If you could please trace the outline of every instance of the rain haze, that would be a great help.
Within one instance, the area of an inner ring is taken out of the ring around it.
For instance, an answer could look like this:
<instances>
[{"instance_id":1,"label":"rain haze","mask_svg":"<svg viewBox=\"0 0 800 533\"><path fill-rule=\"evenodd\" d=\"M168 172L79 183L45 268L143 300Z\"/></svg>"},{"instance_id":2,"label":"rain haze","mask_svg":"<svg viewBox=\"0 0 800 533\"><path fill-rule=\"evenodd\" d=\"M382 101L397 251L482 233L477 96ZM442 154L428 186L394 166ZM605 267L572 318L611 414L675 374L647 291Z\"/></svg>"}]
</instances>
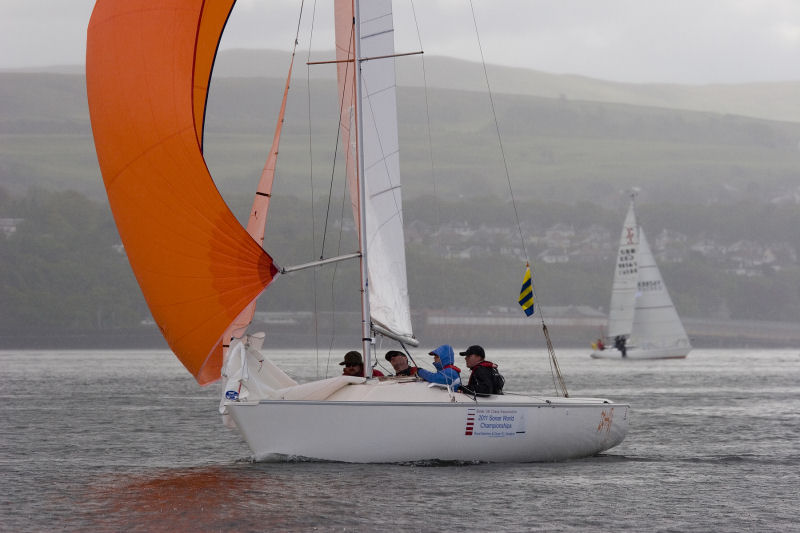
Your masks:
<instances>
[{"instance_id":1,"label":"rain haze","mask_svg":"<svg viewBox=\"0 0 800 533\"><path fill-rule=\"evenodd\" d=\"M340 77L333 60L332 0L236 0L215 57L211 44L227 13L216 12L198 29L200 9L223 0L0 0L0 357L1 531L264 531L372 531L391 523L392 531L730 531L799 532L796 495L800 458L800 0L392 0L396 61L370 62L358 80L350 60ZM378 381L343 375L350 350L387 377ZM110 9L93 24L87 77L84 72L87 32L96 1ZM448 369L433 373L431 350L443 343ZM465 500L452 486L479 486L480 505ZM442 384L446 389L415 381L411 369ZM369 59L391 53L373 39ZM242 344L225 332L250 334Z\"/></svg>"},{"instance_id":2,"label":"rain haze","mask_svg":"<svg viewBox=\"0 0 800 533\"><path fill-rule=\"evenodd\" d=\"M470 6L474 9L486 62L556 73L575 74L619 82L698 84L800 80L800 3L795 0L721 0L660 2L571 0L564 1L518 0L430 0L414 2L403 0L395 2L397 51L417 51L421 43L425 53L479 61ZM94 2L90 0L3 0L0 5L0 68L9 69L83 64L85 49L85 32ZM296 1L238 0L229 22L220 48L288 49L293 39L300 3ZM332 1L305 3L304 21L310 21L311 11L316 10L316 28L325 27ZM312 50L328 50L333 37L328 30L316 30L311 43ZM309 46L307 30L300 46L305 50ZM449 27L447 35L439 33L441 27Z\"/></svg>"}]
</instances>

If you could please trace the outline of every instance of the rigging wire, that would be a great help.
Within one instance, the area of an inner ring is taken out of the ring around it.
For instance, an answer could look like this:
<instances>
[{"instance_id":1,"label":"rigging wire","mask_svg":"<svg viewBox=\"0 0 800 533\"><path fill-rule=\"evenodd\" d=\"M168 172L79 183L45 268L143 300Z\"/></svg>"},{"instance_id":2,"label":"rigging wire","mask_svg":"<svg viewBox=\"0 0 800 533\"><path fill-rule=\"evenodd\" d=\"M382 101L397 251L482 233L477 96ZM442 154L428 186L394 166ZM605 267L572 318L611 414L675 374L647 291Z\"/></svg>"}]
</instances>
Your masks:
<instances>
[{"instance_id":1,"label":"rigging wire","mask_svg":"<svg viewBox=\"0 0 800 533\"><path fill-rule=\"evenodd\" d=\"M431 123L429 99L429 86L427 82L427 73L424 53L422 54L421 60L426 118L426 130L428 143L430 164L431 180L435 205L435 228L441 228L441 207L439 199L437 177L435 168L435 164L431 130ZM414 3L414 0L409 0L416 29L419 46L419 50L425 51L421 41L421 33ZM437 274L440 282L438 286L443 288L450 279L446 274L446 270L445 265L441 264ZM441 232L436 231L438 236L437 240L441 240Z\"/></svg>"},{"instance_id":2,"label":"rigging wire","mask_svg":"<svg viewBox=\"0 0 800 533\"><path fill-rule=\"evenodd\" d=\"M518 229L520 241L523 249L526 261L530 262L523 234L521 228L520 220L511 182L509 169L500 131L493 95L490 84L484 55L478 29L477 21L472 0L469 0L477 42L481 58L481 62L483 70L496 133L506 176L510 195Z\"/></svg>"},{"instance_id":3,"label":"rigging wire","mask_svg":"<svg viewBox=\"0 0 800 533\"><path fill-rule=\"evenodd\" d=\"M482 65L496 133L505 171L510 196L516 220L520 240L527 263L527 267L531 269L531 277L533 280L533 269L530 265L530 260L521 227L519 215L513 191L507 159L505 153L494 101L479 32L473 1L469 0L469 3ZM555 386L556 380L561 386L561 393L564 397L568 396L564 380L559 367L554 350L544 318L544 313L540 303L539 308L539 315L548 350L551 369ZM531 282L532 300L537 301L534 284ZM559 388L556 384L556 393L559 394Z\"/></svg>"},{"instance_id":4,"label":"rigging wire","mask_svg":"<svg viewBox=\"0 0 800 533\"><path fill-rule=\"evenodd\" d=\"M338 273L339 263L333 265L333 271L331 279L330 291L331 295L331 334L329 346L329 357L332 352L336 336L336 322L334 319L336 308L335 306L336 302L335 297L336 277ZM342 189L342 197L339 220L343 221L346 207L346 200L348 195L347 180ZM336 256L341 254L342 238L345 224L341 223L339 229L337 248Z\"/></svg>"},{"instance_id":5,"label":"rigging wire","mask_svg":"<svg viewBox=\"0 0 800 533\"><path fill-rule=\"evenodd\" d=\"M344 100L346 93L346 84L349 77L349 70L351 62L345 62L345 87L343 87L341 99L339 107L339 119L337 125L337 129L333 157L327 206L320 252L320 260L324 259L324 250L330 213L331 201L332 197L336 164L341 133L341 125L344 106ZM350 46L353 40L353 34L351 29L351 35L348 41L348 58L351 52Z\"/></svg>"},{"instance_id":6,"label":"rigging wire","mask_svg":"<svg viewBox=\"0 0 800 533\"><path fill-rule=\"evenodd\" d=\"M345 67L344 83L340 103L333 163L331 171L331 180L326 211L325 228L323 235L323 242L320 251L320 257L324 257L324 245L327 234L327 229L332 201L335 170L341 132L342 117L344 108L347 83L350 78L349 71L351 62L347 61ZM330 364L330 358L336 338L336 322L334 318L336 310L335 288L339 265L336 263L333 268L330 287L331 303L331 332L328 350L329 354L327 369ZM342 191L342 198L339 217L340 221L336 256L341 253L342 240L344 228L344 216L348 189L346 175ZM348 43L347 57L351 55L354 28L352 28ZM343 148L349 151L349 146ZM344 174L347 175L347 167Z\"/></svg>"},{"instance_id":7,"label":"rigging wire","mask_svg":"<svg viewBox=\"0 0 800 533\"><path fill-rule=\"evenodd\" d=\"M311 69L311 53L316 16L317 4L315 0L312 11L307 58L307 75L308 139L309 163L311 167L310 173L312 233L312 250L316 255L316 204L314 196L312 124ZM323 260L328 231L335 179L336 166L341 132L341 122L344 105L344 99L346 91L343 90L339 110L339 118L336 131L336 137L330 174L330 180L323 226L321 243L319 253L319 260ZM317 293L318 269L314 268L313 302L314 308L314 331L316 351L316 361L317 373L319 368L319 324L318 320L319 304ZM327 377L335 340L335 320L331 319L331 339L329 344L325 375ZM338 269L338 264L333 267L330 290L331 298L331 316L335 315L335 282ZM343 224L340 224L337 255L341 252ZM340 220L344 218L344 200L347 190L346 185L343 189L343 199ZM352 43L352 33L349 42ZM350 66L348 61L346 71Z\"/></svg>"},{"instance_id":8,"label":"rigging wire","mask_svg":"<svg viewBox=\"0 0 800 533\"><path fill-rule=\"evenodd\" d=\"M309 162L311 166L310 176L312 220L312 252L316 254L316 215L313 179L313 156L311 99L311 53L317 4L315 0L312 12L307 57L307 96L308 114ZM336 137L326 209L323 227L319 259L323 261L326 238L328 233L328 225L333 194L333 189L341 126L342 103L339 113L339 122L337 126ZM319 334L318 323L319 304L317 294L318 268L314 268L313 302L314 308L314 329L316 352L316 365L317 377L319 370ZM325 369L325 377L327 378L332 356L335 339L335 320L331 319L331 338L328 348L328 354ZM335 296L334 291L336 275L338 270L338 263L333 269L331 280L331 316L335 315ZM342 229L340 224L339 243L337 247L337 256L341 249L341 235Z\"/></svg>"},{"instance_id":9,"label":"rigging wire","mask_svg":"<svg viewBox=\"0 0 800 533\"><path fill-rule=\"evenodd\" d=\"M312 253L316 253L316 228L314 182L314 176L312 132L312 107L311 84L311 67L309 64L311 56L311 45L314 33L314 26L317 3L315 0L313 4L310 26L306 65L307 106L308 118L308 150L309 172L309 182L311 201L311 233ZM319 380L319 329L318 314L319 308L317 291L318 277L318 268L312 269L313 320L314 337L315 343L315 376ZM303 10L304 0L301 4L301 19Z\"/></svg>"},{"instance_id":10,"label":"rigging wire","mask_svg":"<svg viewBox=\"0 0 800 533\"><path fill-rule=\"evenodd\" d=\"M419 368L419 366L416 362L406 346L405 343L401 342L400 341L400 345L408 357L412 362L414 366Z\"/></svg>"},{"instance_id":11,"label":"rigging wire","mask_svg":"<svg viewBox=\"0 0 800 533\"><path fill-rule=\"evenodd\" d=\"M555 389L557 394L561 394L564 398L569 397L565 381L562 374L557 360L552 342L550 338L548 329L543 320L542 321L542 326L549 355L549 361Z\"/></svg>"}]
</instances>

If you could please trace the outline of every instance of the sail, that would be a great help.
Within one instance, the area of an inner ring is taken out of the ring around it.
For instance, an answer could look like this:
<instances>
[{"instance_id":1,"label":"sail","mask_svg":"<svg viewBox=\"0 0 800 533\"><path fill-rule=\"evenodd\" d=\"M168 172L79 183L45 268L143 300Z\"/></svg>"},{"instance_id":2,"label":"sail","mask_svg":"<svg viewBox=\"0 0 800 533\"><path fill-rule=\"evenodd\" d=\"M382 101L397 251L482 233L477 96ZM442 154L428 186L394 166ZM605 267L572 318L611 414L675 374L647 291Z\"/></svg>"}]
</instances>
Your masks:
<instances>
[{"instance_id":1,"label":"sail","mask_svg":"<svg viewBox=\"0 0 800 533\"><path fill-rule=\"evenodd\" d=\"M407 284L402 208L394 57L385 57L394 55L394 36L391 0L374 0L360 4L360 51L363 58L369 59L361 62L362 76L361 96L362 100L363 149L366 197L364 209L368 266L370 315L372 322L399 337L412 338L412 333ZM356 158L354 68L354 40L352 0L336 0L336 48L338 64L339 97L341 102L342 140L348 151L347 164L354 215L358 223L358 189L356 185Z\"/></svg>"},{"instance_id":2,"label":"sail","mask_svg":"<svg viewBox=\"0 0 800 533\"><path fill-rule=\"evenodd\" d=\"M271 147L261 175L251 209L246 229L249 235L263 246L266 226L266 221L270 203L275 176L278 153L292 74L294 57L294 52L290 63L285 84L283 96ZM235 319L223 335L223 345L233 337L241 338L252 321L256 307L255 298Z\"/></svg>"},{"instance_id":3,"label":"sail","mask_svg":"<svg viewBox=\"0 0 800 533\"><path fill-rule=\"evenodd\" d=\"M639 232L638 278L635 309L635 316L631 336L634 342L639 348L646 349L680 347L689 347L689 339L672 302L645 236L644 232L640 227Z\"/></svg>"},{"instance_id":4,"label":"sail","mask_svg":"<svg viewBox=\"0 0 800 533\"><path fill-rule=\"evenodd\" d=\"M612 338L621 335L630 335L632 331L635 308L635 299L638 275L637 254L639 243L638 229L633 201L631 203L624 222L619 242L618 252L610 302L607 335Z\"/></svg>"},{"instance_id":5,"label":"sail","mask_svg":"<svg viewBox=\"0 0 800 533\"><path fill-rule=\"evenodd\" d=\"M180 361L201 384L219 379L222 333L235 318L271 282L277 272L271 258L247 232L225 204L210 175L202 155L202 127L209 79L217 44L234 1L206 2L202 0L97 0L88 28L86 76L90 115L98 159L109 201L127 256L153 316L167 342Z\"/></svg>"},{"instance_id":6,"label":"sail","mask_svg":"<svg viewBox=\"0 0 800 533\"><path fill-rule=\"evenodd\" d=\"M199 24L197 29L198 33L197 37L193 81L193 106L196 133L201 149L203 145L203 132L207 97L209 84L220 37L225 24L236 0L218 0L213 2L203 2Z\"/></svg>"}]
</instances>

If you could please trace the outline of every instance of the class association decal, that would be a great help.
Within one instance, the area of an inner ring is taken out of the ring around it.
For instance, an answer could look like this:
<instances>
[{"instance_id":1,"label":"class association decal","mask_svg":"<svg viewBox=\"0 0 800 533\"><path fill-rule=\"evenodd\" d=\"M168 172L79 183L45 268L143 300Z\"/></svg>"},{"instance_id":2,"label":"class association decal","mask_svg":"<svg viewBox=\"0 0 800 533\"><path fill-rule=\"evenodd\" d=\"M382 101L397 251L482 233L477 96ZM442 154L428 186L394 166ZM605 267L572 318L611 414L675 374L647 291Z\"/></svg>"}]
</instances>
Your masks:
<instances>
[{"instance_id":1,"label":"class association decal","mask_svg":"<svg viewBox=\"0 0 800 533\"><path fill-rule=\"evenodd\" d=\"M491 408L477 407L467 409L465 432L465 436L492 437L498 438L511 437L525 434L526 430L524 418L524 414L521 410L509 408Z\"/></svg>"}]
</instances>

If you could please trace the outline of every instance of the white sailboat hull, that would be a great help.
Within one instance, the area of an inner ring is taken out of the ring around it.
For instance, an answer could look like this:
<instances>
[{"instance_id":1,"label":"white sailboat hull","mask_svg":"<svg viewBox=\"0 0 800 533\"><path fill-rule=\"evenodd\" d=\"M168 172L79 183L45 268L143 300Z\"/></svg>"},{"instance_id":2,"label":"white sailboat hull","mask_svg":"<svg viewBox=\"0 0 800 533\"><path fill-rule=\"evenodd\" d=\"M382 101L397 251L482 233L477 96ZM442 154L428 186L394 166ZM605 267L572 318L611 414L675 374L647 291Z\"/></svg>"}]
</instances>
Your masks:
<instances>
[{"instance_id":1,"label":"white sailboat hull","mask_svg":"<svg viewBox=\"0 0 800 533\"><path fill-rule=\"evenodd\" d=\"M511 394L474 399L461 393L452 394L441 388L430 388L424 383L379 383L374 380L363 384L350 385L323 401L264 400L255 402L226 402L226 407L257 460L286 456L359 463L443 460L504 462L557 461L595 455L619 444L628 432L628 406L594 398L541 398Z\"/></svg>"},{"instance_id":2,"label":"white sailboat hull","mask_svg":"<svg viewBox=\"0 0 800 533\"><path fill-rule=\"evenodd\" d=\"M625 358L623 358L621 352L614 348L602 350L595 350L589 355L593 358L598 359L614 359L637 360L660 359L681 359L685 358L691 350L691 345L684 347L660 348L643 349L632 347L627 349Z\"/></svg>"}]
</instances>

